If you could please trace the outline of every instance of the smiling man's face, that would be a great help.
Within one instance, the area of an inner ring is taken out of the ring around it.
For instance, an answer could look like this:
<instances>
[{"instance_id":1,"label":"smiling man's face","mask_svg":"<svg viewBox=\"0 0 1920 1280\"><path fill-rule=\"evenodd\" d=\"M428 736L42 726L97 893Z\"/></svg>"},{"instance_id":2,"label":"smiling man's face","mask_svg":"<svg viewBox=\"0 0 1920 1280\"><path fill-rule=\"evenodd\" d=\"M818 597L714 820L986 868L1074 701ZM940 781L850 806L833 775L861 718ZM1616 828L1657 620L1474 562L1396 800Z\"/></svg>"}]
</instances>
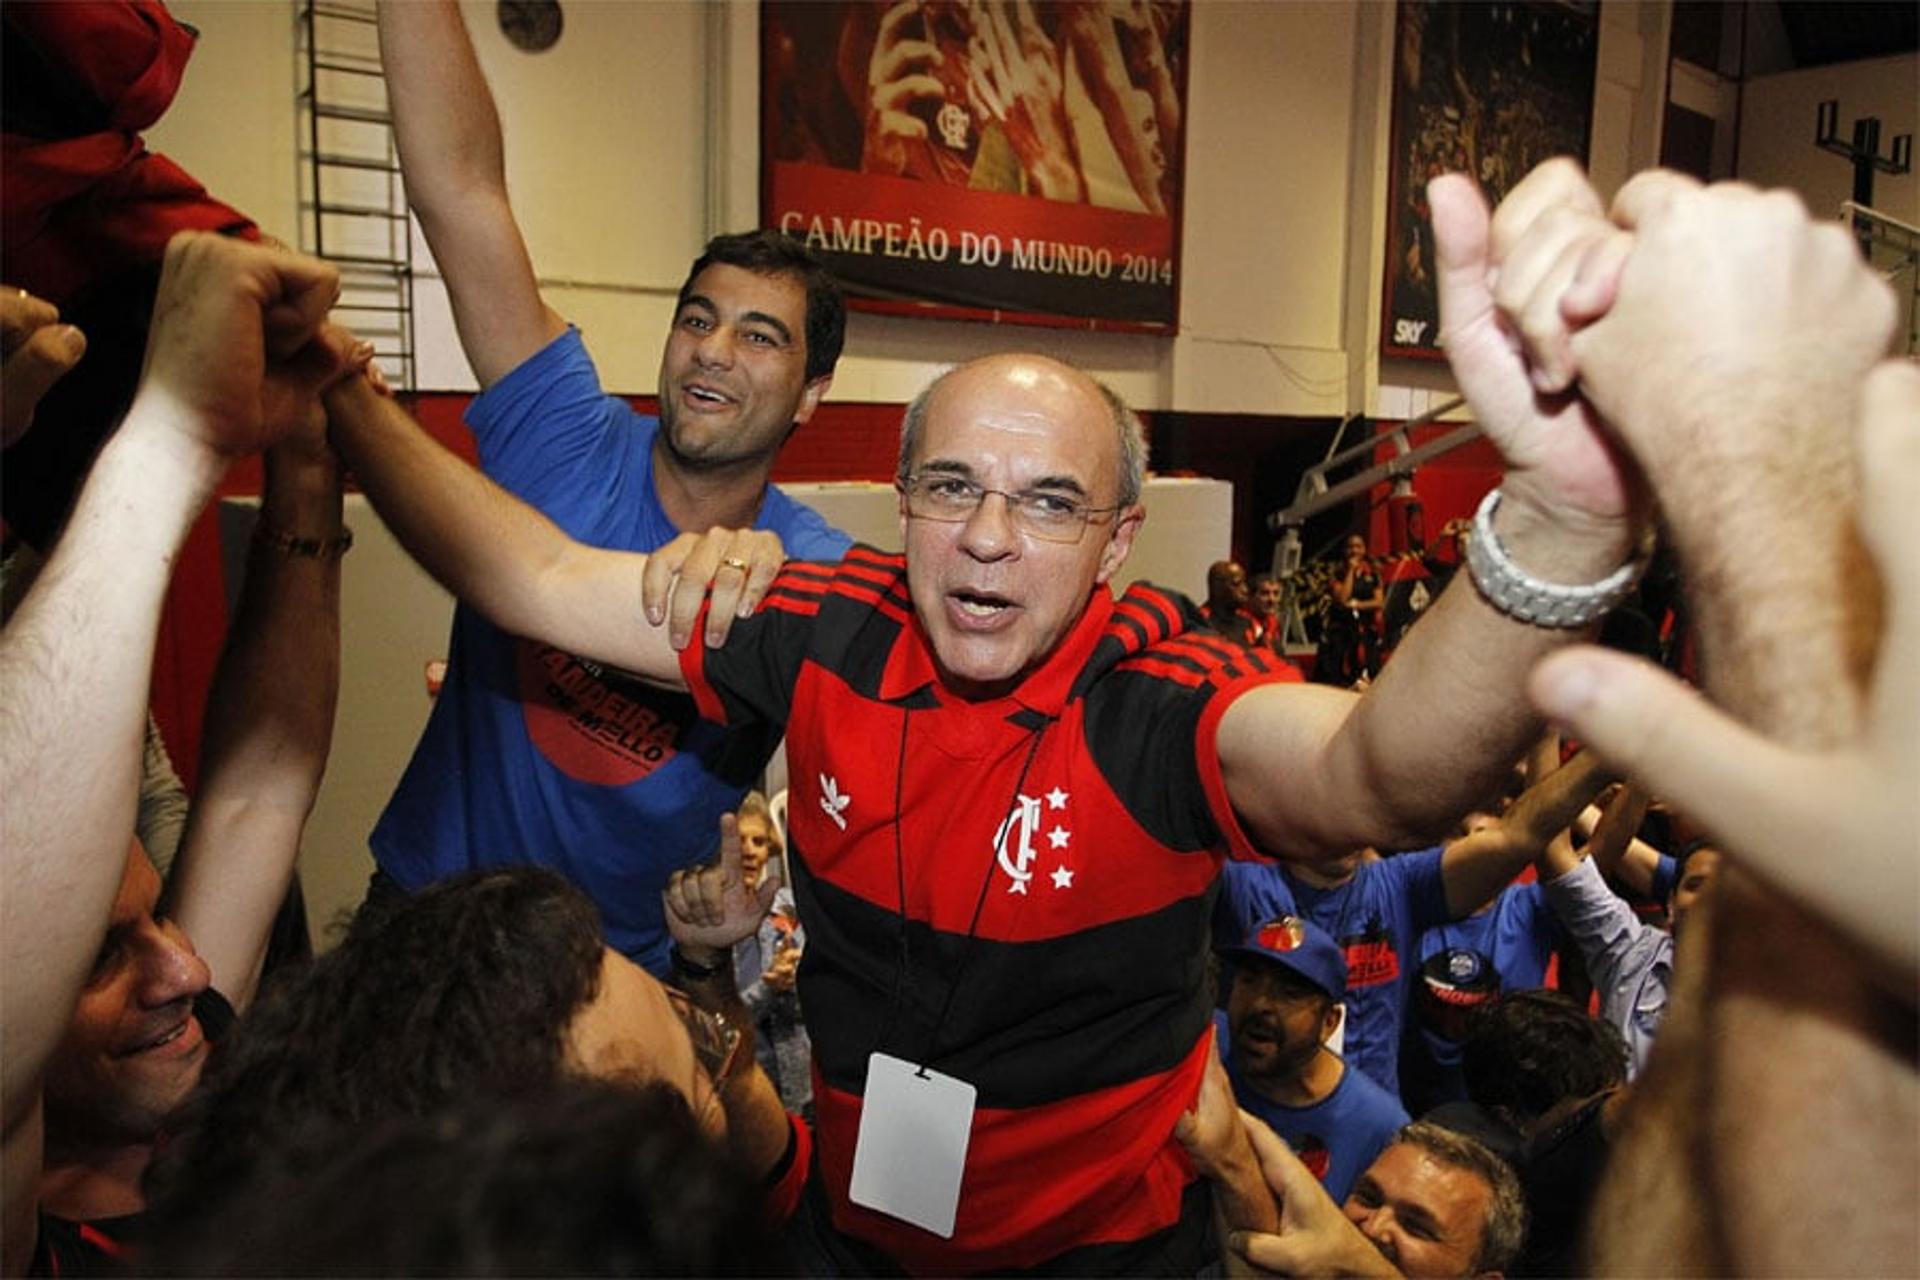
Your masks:
<instances>
[{"instance_id":1,"label":"smiling man's face","mask_svg":"<svg viewBox=\"0 0 1920 1280\"><path fill-rule=\"evenodd\" d=\"M45 1089L50 1142L134 1143L152 1141L165 1117L197 1083L207 1055L207 1045L192 1002L210 983L209 971L177 924L154 916L162 882L137 842L131 850L101 949L77 1001L65 1037L48 1066Z\"/></svg>"},{"instance_id":2,"label":"smiling man's face","mask_svg":"<svg viewBox=\"0 0 1920 1280\"><path fill-rule=\"evenodd\" d=\"M765 461L777 453L792 427L811 416L830 379L806 380L806 289L797 275L765 274L720 262L705 268L688 286L686 300L679 305L662 357L659 384L660 436L671 459L689 470L710 470Z\"/></svg>"},{"instance_id":3,"label":"smiling man's face","mask_svg":"<svg viewBox=\"0 0 1920 1280\"><path fill-rule=\"evenodd\" d=\"M1023 531L1005 498L989 493L967 521L951 522L909 517L903 500L900 512L913 603L949 688L968 698L1004 695L1045 661L1079 618L1095 585L1106 582L1124 561L1143 513L1138 506L1092 516L1076 543L1043 540ZM932 394L911 470L915 475L935 473L1004 493L1053 493L1093 508L1112 507L1119 497L1121 447L1117 428L1105 398L1083 374L1042 356L1009 355L982 359L951 374Z\"/></svg>"}]
</instances>

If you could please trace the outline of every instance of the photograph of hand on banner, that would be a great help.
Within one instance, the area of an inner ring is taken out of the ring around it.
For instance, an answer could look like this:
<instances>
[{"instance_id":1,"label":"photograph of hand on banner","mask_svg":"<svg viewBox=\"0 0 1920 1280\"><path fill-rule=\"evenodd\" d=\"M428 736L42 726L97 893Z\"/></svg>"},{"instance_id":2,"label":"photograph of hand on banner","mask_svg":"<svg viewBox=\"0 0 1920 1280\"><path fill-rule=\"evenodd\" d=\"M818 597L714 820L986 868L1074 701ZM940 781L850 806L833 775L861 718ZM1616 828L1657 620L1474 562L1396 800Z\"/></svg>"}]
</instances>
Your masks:
<instances>
[{"instance_id":1,"label":"photograph of hand on banner","mask_svg":"<svg viewBox=\"0 0 1920 1280\"><path fill-rule=\"evenodd\" d=\"M1186 0L844 0L840 3L763 6L765 214L827 255L857 297L920 300L943 309L1034 312L1162 327L1172 324L1187 30ZM1010 206L997 197L1082 207L1078 214ZM915 260L905 246L917 216L925 255ZM1038 288L1030 276L1067 277L1075 286ZM934 184L935 193L902 191L893 181ZM926 243L937 231L949 248L943 259ZM903 271L901 260L935 269Z\"/></svg>"}]
</instances>

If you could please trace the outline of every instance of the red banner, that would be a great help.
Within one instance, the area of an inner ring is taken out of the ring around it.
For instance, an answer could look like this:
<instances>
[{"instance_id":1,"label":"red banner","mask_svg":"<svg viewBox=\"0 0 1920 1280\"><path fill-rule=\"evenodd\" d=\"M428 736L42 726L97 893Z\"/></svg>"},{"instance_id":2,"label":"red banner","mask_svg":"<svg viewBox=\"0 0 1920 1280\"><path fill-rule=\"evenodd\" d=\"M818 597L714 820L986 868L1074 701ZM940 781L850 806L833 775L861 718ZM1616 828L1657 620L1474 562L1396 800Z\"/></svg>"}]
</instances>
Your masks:
<instances>
[{"instance_id":1,"label":"red banner","mask_svg":"<svg viewBox=\"0 0 1920 1280\"><path fill-rule=\"evenodd\" d=\"M1177 317L1178 217L1188 15L1185 0L973 0L846 0L832 4L767 4L763 11L763 221L804 241L838 273L857 305L987 316L1011 313L1045 322L1172 329Z\"/></svg>"}]
</instances>

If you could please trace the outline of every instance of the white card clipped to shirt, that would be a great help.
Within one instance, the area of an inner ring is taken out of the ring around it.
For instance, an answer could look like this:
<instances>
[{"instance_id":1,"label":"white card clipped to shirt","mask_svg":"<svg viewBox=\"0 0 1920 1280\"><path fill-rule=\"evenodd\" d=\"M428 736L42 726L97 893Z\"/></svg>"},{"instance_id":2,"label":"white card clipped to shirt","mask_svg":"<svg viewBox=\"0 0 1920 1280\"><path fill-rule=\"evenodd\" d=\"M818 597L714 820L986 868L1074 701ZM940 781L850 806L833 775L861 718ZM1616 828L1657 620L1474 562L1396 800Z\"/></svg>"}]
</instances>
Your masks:
<instances>
[{"instance_id":1,"label":"white card clipped to shirt","mask_svg":"<svg viewBox=\"0 0 1920 1280\"><path fill-rule=\"evenodd\" d=\"M972 1084L876 1051L870 1057L849 1192L852 1202L908 1222L949 1240L953 1234L977 1091Z\"/></svg>"}]
</instances>

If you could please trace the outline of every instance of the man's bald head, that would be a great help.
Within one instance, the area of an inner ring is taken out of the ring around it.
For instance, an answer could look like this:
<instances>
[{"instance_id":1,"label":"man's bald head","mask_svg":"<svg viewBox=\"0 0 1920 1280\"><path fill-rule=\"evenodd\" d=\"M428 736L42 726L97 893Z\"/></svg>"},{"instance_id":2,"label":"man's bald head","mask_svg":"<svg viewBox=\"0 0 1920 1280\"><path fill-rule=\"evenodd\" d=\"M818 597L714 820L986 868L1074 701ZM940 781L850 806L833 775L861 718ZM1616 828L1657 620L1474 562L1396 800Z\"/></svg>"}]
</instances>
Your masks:
<instances>
[{"instance_id":1,"label":"man's bald head","mask_svg":"<svg viewBox=\"0 0 1920 1280\"><path fill-rule=\"evenodd\" d=\"M1004 353L980 358L954 367L933 380L909 405L903 419L897 476L903 484L913 472L927 415L936 398L951 394L965 394L967 384L992 379L1039 388L1044 382L1057 390L1076 384L1100 401L1113 424L1119 446L1119 467L1115 503L1125 508L1137 502L1143 487L1147 455L1144 428L1139 418L1109 386L1073 366L1049 357L1027 353Z\"/></svg>"}]
</instances>

